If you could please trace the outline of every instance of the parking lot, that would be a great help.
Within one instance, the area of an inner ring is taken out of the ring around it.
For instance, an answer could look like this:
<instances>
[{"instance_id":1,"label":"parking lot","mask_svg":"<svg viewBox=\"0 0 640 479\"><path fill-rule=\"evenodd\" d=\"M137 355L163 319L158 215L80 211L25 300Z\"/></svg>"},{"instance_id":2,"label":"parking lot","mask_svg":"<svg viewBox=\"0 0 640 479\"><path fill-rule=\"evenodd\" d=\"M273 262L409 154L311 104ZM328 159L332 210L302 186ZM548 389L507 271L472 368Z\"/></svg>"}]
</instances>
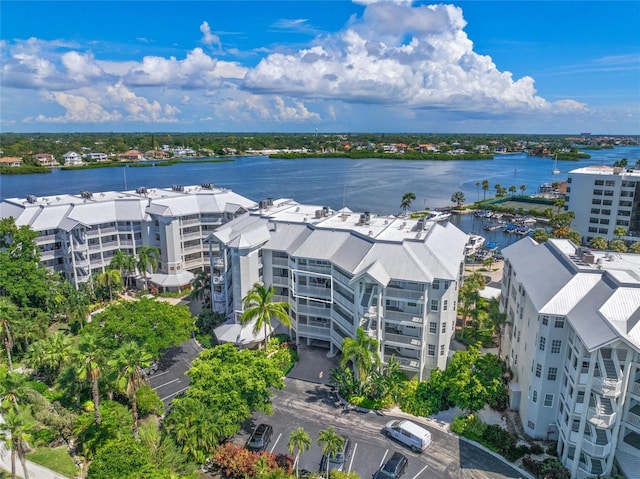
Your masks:
<instances>
[{"instance_id":1,"label":"parking lot","mask_svg":"<svg viewBox=\"0 0 640 479\"><path fill-rule=\"evenodd\" d=\"M377 415L373 411L365 414L339 407L329 387L323 384L314 384L287 377L285 389L276 392L273 403L274 416L257 414L245 424L241 433L233 441L239 444L244 444L255 427L263 422L273 425L273 434L266 450L275 453L288 454L288 442L291 432L302 426L312 439L312 447L300 457L300 470L318 471L322 455L321 448L316 441L320 430L334 425L337 432L351 439L351 447L345 463L345 471L355 471L363 478L371 477L376 471L396 450L408 457L408 465L403 479L427 478L432 479L496 479L525 477L522 473L496 457L456 437L422 423L432 434L433 443L423 454L416 454L401 444L382 435L381 430L386 423L397 417Z\"/></svg>"}]
</instances>

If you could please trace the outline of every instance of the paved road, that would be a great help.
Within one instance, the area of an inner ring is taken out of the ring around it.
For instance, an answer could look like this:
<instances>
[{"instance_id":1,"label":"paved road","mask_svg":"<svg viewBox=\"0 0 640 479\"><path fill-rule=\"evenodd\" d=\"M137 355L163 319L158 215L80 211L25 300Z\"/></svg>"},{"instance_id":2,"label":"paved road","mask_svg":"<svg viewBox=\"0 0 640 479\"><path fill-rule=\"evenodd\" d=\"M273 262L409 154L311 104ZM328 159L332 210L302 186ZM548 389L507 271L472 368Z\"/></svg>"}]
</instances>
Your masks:
<instances>
[{"instance_id":1,"label":"paved road","mask_svg":"<svg viewBox=\"0 0 640 479\"><path fill-rule=\"evenodd\" d=\"M274 416L256 414L234 441L243 444L255 426L261 422L268 422L275 430L267 449L273 452L286 454L290 432L301 426L309 433L312 440L312 448L300 457L300 469L318 471L322 453L316 442L318 431L333 425L340 434L350 437L352 444L346 470L359 472L360 477L371 477L383 462L395 451L401 451L410 461L403 479L486 479L525 478L525 474L489 453L455 436L423 423L432 433L433 443L423 454L415 454L405 447L381 434L381 427L396 416L379 416L372 412L365 414L336 407L336 398L326 385L310 383L294 379L286 378L286 389L276 392L273 402Z\"/></svg>"},{"instance_id":2,"label":"paved road","mask_svg":"<svg viewBox=\"0 0 640 479\"><path fill-rule=\"evenodd\" d=\"M158 368L149 378L149 384L158 394L163 402L166 410L167 410L173 398L185 391L189 385L189 379L185 373L191 368L191 363L203 349L192 339L182 344L169 349L158 363Z\"/></svg>"}]
</instances>

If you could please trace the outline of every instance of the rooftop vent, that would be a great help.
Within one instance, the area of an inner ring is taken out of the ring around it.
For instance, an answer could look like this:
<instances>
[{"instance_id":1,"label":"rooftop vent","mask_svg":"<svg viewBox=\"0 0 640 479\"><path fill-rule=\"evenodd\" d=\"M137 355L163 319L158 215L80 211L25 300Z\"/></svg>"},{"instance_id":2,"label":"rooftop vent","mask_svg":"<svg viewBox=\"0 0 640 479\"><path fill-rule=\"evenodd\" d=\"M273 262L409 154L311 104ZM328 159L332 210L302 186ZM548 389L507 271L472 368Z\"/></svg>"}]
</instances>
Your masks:
<instances>
[{"instance_id":1,"label":"rooftop vent","mask_svg":"<svg viewBox=\"0 0 640 479\"><path fill-rule=\"evenodd\" d=\"M34 195L28 195L26 198L27 202L32 204L37 202L37 197Z\"/></svg>"},{"instance_id":2,"label":"rooftop vent","mask_svg":"<svg viewBox=\"0 0 640 479\"><path fill-rule=\"evenodd\" d=\"M145 195L147 194L147 190L146 187L140 187L136 188L136 193L139 194Z\"/></svg>"},{"instance_id":3,"label":"rooftop vent","mask_svg":"<svg viewBox=\"0 0 640 479\"><path fill-rule=\"evenodd\" d=\"M84 191L81 191L81 197L87 199L92 198L93 194L92 192L86 190L82 190Z\"/></svg>"},{"instance_id":4,"label":"rooftop vent","mask_svg":"<svg viewBox=\"0 0 640 479\"><path fill-rule=\"evenodd\" d=\"M207 182L203 183L200 184L202 185L200 185L202 189L212 190L213 188L213 183Z\"/></svg>"},{"instance_id":5,"label":"rooftop vent","mask_svg":"<svg viewBox=\"0 0 640 479\"><path fill-rule=\"evenodd\" d=\"M426 218L422 217L418 219L416 229L417 227L417 231L421 231L425 229L425 219Z\"/></svg>"},{"instance_id":6,"label":"rooftop vent","mask_svg":"<svg viewBox=\"0 0 640 479\"><path fill-rule=\"evenodd\" d=\"M178 192L184 192L184 186L182 185L172 185L172 190Z\"/></svg>"},{"instance_id":7,"label":"rooftop vent","mask_svg":"<svg viewBox=\"0 0 640 479\"><path fill-rule=\"evenodd\" d=\"M315 218L318 219L323 217L323 210L316 210L315 213Z\"/></svg>"}]
</instances>

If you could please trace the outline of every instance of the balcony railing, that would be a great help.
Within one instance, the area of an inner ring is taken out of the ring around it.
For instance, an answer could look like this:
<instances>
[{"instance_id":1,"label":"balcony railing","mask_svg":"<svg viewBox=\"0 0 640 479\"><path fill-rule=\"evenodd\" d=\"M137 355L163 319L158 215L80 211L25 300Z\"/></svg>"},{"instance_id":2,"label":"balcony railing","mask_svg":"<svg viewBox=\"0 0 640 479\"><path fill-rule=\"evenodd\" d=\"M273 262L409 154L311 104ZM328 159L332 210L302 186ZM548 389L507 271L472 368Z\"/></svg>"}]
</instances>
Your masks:
<instances>
[{"instance_id":1,"label":"balcony railing","mask_svg":"<svg viewBox=\"0 0 640 479\"><path fill-rule=\"evenodd\" d=\"M303 296L314 297L325 299L331 299L331 289L325 287L305 286L297 285L295 289L296 294Z\"/></svg>"},{"instance_id":2,"label":"balcony railing","mask_svg":"<svg viewBox=\"0 0 640 479\"><path fill-rule=\"evenodd\" d=\"M595 392L599 393L604 396L611 397L616 396L620 394L622 390L622 381L603 377L593 377L593 385L592 387Z\"/></svg>"},{"instance_id":3,"label":"balcony railing","mask_svg":"<svg viewBox=\"0 0 640 479\"><path fill-rule=\"evenodd\" d=\"M593 443L590 439L584 438L582 445L582 451L592 456L601 458L605 457L609 455L611 451L611 444L609 443L602 445L597 444Z\"/></svg>"},{"instance_id":4,"label":"balcony railing","mask_svg":"<svg viewBox=\"0 0 640 479\"><path fill-rule=\"evenodd\" d=\"M628 413L627 411L626 421L637 428L640 429L640 416L636 414L629 411Z\"/></svg>"},{"instance_id":5,"label":"balcony railing","mask_svg":"<svg viewBox=\"0 0 640 479\"><path fill-rule=\"evenodd\" d=\"M405 321L410 322L414 324L422 324L423 321L422 318L415 313L407 313L403 312L391 311L387 310L384 314L384 318L387 319L397 321Z\"/></svg>"},{"instance_id":6,"label":"balcony railing","mask_svg":"<svg viewBox=\"0 0 640 479\"><path fill-rule=\"evenodd\" d=\"M420 363L418 359L409 358L403 357L397 355L393 355L394 359L398 361L402 369L414 371L419 371L420 367ZM384 354L384 360L387 364L391 359L392 355L388 355Z\"/></svg>"},{"instance_id":7,"label":"balcony railing","mask_svg":"<svg viewBox=\"0 0 640 479\"><path fill-rule=\"evenodd\" d=\"M605 428L609 428L615 422L616 413L606 414L602 414L598 413L595 407L589 407L587 413L587 417L589 421L597 427Z\"/></svg>"},{"instance_id":8,"label":"balcony railing","mask_svg":"<svg viewBox=\"0 0 640 479\"><path fill-rule=\"evenodd\" d=\"M215 258L213 261L214 267L224 267L224 259L222 258Z\"/></svg>"},{"instance_id":9,"label":"balcony railing","mask_svg":"<svg viewBox=\"0 0 640 479\"><path fill-rule=\"evenodd\" d=\"M222 275L213 275L211 278L212 283L215 284L220 284L224 283L224 276Z\"/></svg>"},{"instance_id":10,"label":"balcony railing","mask_svg":"<svg viewBox=\"0 0 640 479\"><path fill-rule=\"evenodd\" d=\"M383 337L384 341L388 342L392 342L418 347L422 346L422 342L421 338L407 335L392 333L384 332Z\"/></svg>"},{"instance_id":11,"label":"balcony railing","mask_svg":"<svg viewBox=\"0 0 640 479\"><path fill-rule=\"evenodd\" d=\"M272 265L276 266L283 266L288 267L289 265L288 259L287 258L279 257L272 257Z\"/></svg>"},{"instance_id":12,"label":"balcony railing","mask_svg":"<svg viewBox=\"0 0 640 479\"><path fill-rule=\"evenodd\" d=\"M297 310L299 314L305 314L313 316L317 316L329 318L331 314L331 308L326 308L314 306L306 305L298 305Z\"/></svg>"},{"instance_id":13,"label":"balcony railing","mask_svg":"<svg viewBox=\"0 0 640 479\"><path fill-rule=\"evenodd\" d=\"M423 291L419 291L407 289L392 287L386 287L386 294L387 298L396 298L405 299L420 300L424 300L425 293Z\"/></svg>"}]
</instances>

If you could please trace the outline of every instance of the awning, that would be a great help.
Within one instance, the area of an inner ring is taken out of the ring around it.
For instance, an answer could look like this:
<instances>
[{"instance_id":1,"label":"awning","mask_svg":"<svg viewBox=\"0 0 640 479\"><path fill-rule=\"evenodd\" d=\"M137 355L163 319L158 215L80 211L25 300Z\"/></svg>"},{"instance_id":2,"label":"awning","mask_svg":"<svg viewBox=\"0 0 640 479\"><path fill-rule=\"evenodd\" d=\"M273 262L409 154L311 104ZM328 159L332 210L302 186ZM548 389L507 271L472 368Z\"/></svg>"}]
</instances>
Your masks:
<instances>
[{"instance_id":1,"label":"awning","mask_svg":"<svg viewBox=\"0 0 640 479\"><path fill-rule=\"evenodd\" d=\"M255 320L243 326L238 323L225 323L218 327L214 330L217 340L221 343L232 343L240 347L249 347L261 342L264 341L264 327L260 328L256 335L253 331ZM273 328L267 326L267 332L269 336L273 332Z\"/></svg>"},{"instance_id":2,"label":"awning","mask_svg":"<svg viewBox=\"0 0 640 479\"><path fill-rule=\"evenodd\" d=\"M154 284L161 287L180 287L190 285L194 278L194 274L188 271L182 271L175 274L155 273L151 275L149 281Z\"/></svg>"}]
</instances>

